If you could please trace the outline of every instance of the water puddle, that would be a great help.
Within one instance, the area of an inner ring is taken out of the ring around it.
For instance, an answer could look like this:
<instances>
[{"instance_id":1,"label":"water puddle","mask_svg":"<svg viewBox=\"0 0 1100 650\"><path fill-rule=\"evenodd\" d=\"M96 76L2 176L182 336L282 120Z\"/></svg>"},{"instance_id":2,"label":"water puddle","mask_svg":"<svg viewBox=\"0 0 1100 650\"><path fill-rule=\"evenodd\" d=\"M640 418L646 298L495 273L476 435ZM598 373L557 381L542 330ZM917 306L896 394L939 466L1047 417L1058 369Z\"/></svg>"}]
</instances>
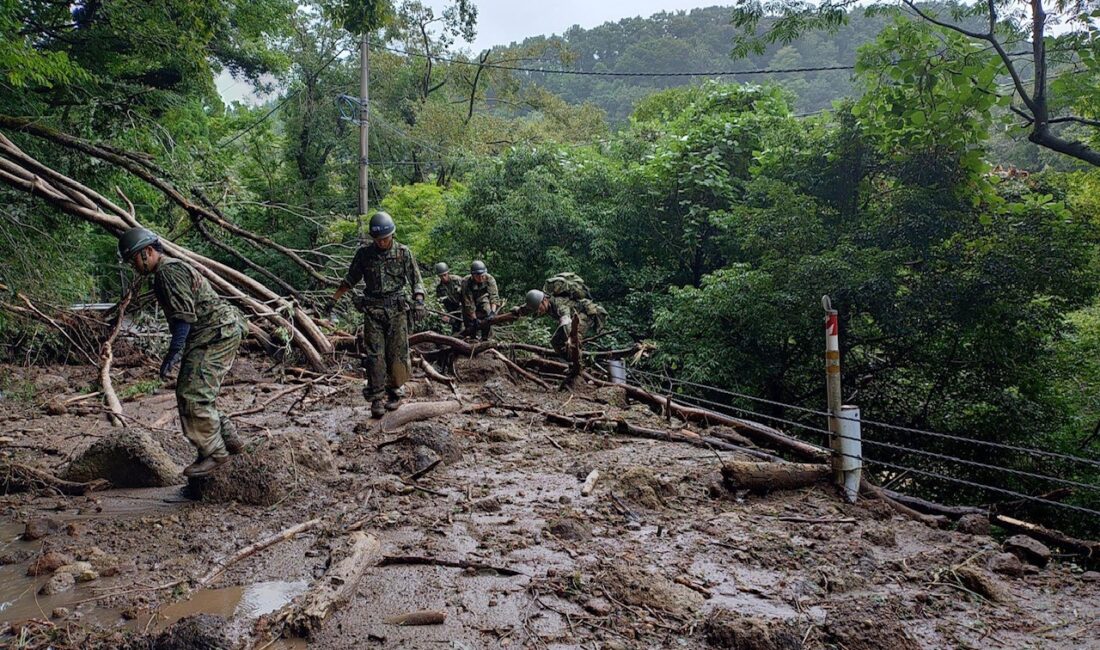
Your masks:
<instances>
[{"instance_id":1,"label":"water puddle","mask_svg":"<svg viewBox=\"0 0 1100 650\"><path fill-rule=\"evenodd\" d=\"M250 621L262 615L276 611L307 590L309 584L305 581L287 582L281 581L258 582L251 585L201 590L195 593L187 600L170 605L161 611L156 629L162 630L181 619L196 614L213 614L221 616L235 623Z\"/></svg>"}]
</instances>

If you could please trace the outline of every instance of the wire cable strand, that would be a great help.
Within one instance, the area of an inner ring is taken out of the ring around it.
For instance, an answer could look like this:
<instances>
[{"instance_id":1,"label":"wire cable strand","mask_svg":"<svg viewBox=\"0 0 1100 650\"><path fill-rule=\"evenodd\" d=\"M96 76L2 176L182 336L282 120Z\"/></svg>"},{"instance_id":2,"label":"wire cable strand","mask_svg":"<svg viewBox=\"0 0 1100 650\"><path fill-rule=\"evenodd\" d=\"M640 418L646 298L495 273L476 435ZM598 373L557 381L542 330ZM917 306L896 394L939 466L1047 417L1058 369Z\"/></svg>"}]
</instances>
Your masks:
<instances>
[{"instance_id":1,"label":"wire cable strand","mask_svg":"<svg viewBox=\"0 0 1100 650\"><path fill-rule=\"evenodd\" d=\"M861 424L966 443L1078 463L1100 468L1100 460L1097 460L1027 447L989 441L943 433L930 431L868 419L860 419ZM810 414L828 417L835 417L840 420L853 420L841 415L834 416L828 412L749 395L716 387L657 374L633 368L629 368L628 372L715 392L726 395L795 410Z\"/></svg>"}]
</instances>

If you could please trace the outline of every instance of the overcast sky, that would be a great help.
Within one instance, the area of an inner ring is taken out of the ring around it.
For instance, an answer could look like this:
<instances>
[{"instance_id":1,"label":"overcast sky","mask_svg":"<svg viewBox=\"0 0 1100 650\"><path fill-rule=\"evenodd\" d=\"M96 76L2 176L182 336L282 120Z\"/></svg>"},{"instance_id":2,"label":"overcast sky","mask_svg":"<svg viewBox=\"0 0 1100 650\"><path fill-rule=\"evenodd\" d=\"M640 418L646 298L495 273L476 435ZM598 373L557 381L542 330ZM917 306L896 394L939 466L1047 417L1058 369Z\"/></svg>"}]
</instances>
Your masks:
<instances>
[{"instance_id":1,"label":"overcast sky","mask_svg":"<svg viewBox=\"0 0 1100 650\"><path fill-rule=\"evenodd\" d=\"M470 47L476 53L495 45L507 45L540 34L559 34L573 25L589 28L607 22L635 16L647 16L663 11L689 10L694 8L728 4L719 0L704 1L686 0L474 0L478 10L477 38ZM426 4L439 9L447 4L446 0L425 0Z\"/></svg>"},{"instance_id":2,"label":"overcast sky","mask_svg":"<svg viewBox=\"0 0 1100 650\"><path fill-rule=\"evenodd\" d=\"M725 4L720 0L703 1L691 0L474 0L478 10L477 35L473 43L455 43L459 48L468 49L475 53L496 45L505 45L521 41L528 36L558 34L574 25L590 28L606 22L634 16L648 16L658 12L683 10ZM217 87L226 101L247 101L254 103L262 100L252 97L248 82L234 80L226 72L217 78ZM440 10L447 4L447 0L424 0L426 4Z\"/></svg>"}]
</instances>

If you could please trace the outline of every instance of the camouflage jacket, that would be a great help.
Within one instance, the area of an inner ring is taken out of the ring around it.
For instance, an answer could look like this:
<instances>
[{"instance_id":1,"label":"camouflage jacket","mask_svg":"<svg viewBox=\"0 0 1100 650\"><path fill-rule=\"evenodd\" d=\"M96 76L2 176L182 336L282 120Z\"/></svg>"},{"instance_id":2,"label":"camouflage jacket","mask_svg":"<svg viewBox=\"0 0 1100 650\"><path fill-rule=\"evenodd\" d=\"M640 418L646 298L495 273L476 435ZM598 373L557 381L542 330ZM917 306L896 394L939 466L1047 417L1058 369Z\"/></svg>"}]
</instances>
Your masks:
<instances>
[{"instance_id":1,"label":"camouflage jacket","mask_svg":"<svg viewBox=\"0 0 1100 650\"><path fill-rule=\"evenodd\" d=\"M204 277L188 263L177 259L163 257L154 272L153 289L159 305L169 320L178 320L191 324L191 330L187 340L188 347L204 345L221 338L233 335L230 328L243 328L243 319L236 309L217 295Z\"/></svg>"},{"instance_id":2,"label":"camouflage jacket","mask_svg":"<svg viewBox=\"0 0 1100 650\"><path fill-rule=\"evenodd\" d=\"M497 285L495 279L492 275L487 274L484 283L477 283L472 276L468 276L462 281L461 292L463 309L466 315L471 316L479 309L486 312L491 311L493 306L500 306L500 300Z\"/></svg>"},{"instance_id":3,"label":"camouflage jacket","mask_svg":"<svg viewBox=\"0 0 1100 650\"><path fill-rule=\"evenodd\" d=\"M456 312L461 308L462 302L462 295L461 280L451 277L449 282L438 281L436 288L436 295L444 310L448 312Z\"/></svg>"},{"instance_id":4,"label":"camouflage jacket","mask_svg":"<svg viewBox=\"0 0 1100 650\"><path fill-rule=\"evenodd\" d=\"M364 283L363 297L369 302L395 298L408 298L417 294L425 295L421 275L412 252L407 246L394 241L389 250L384 251L373 244L359 248L351 263L344 281L348 288L353 288L361 279Z\"/></svg>"}]
</instances>

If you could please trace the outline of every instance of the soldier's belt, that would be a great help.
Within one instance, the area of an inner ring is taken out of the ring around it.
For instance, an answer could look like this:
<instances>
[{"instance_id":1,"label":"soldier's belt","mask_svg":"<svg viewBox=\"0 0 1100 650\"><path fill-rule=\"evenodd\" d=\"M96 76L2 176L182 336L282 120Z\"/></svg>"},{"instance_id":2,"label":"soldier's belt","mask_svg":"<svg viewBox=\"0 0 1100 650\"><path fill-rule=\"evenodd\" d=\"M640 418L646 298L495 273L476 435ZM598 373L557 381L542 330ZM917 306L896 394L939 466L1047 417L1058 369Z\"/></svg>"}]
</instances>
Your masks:
<instances>
[{"instance_id":1,"label":"soldier's belt","mask_svg":"<svg viewBox=\"0 0 1100 650\"><path fill-rule=\"evenodd\" d=\"M386 307L384 308L404 306L406 301L402 294L391 294L393 295L375 296L364 296L364 307Z\"/></svg>"}]
</instances>

